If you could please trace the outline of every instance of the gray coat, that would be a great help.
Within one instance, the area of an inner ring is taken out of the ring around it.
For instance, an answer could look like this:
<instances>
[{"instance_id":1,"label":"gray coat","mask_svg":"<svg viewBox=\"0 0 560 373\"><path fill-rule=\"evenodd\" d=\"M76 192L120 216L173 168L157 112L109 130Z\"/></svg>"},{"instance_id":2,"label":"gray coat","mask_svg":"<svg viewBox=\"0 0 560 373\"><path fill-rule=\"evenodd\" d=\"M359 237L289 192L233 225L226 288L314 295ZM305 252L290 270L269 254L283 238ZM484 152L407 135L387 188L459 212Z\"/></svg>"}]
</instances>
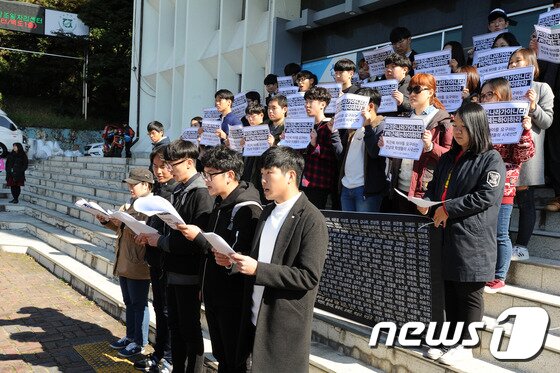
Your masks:
<instances>
[{"instance_id":1,"label":"gray coat","mask_svg":"<svg viewBox=\"0 0 560 373\"><path fill-rule=\"evenodd\" d=\"M543 185L545 181L544 176L544 166L545 152L544 148L545 130L549 128L552 124L553 118L554 94L548 83L538 82L533 82L532 87L536 92L537 96L537 106L535 111L529 114L532 120L532 134L535 147L535 155L530 159L522 164L520 174L517 185L520 186Z\"/></svg>"},{"instance_id":2,"label":"gray coat","mask_svg":"<svg viewBox=\"0 0 560 373\"><path fill-rule=\"evenodd\" d=\"M270 264L258 263L256 276L246 276L242 329L240 334L239 353L243 356L245 351L252 348L253 358L253 372L285 372L296 373L309 371L309 358L313 310L328 246L328 234L324 216L302 193L289 213L278 234ZM257 225L250 256L258 258L259 243L264 225L275 205L273 203L266 206ZM256 328L251 325L251 314L253 285L263 285L265 288L259 312ZM253 328L255 330L253 343L252 332Z\"/></svg>"}]
</instances>

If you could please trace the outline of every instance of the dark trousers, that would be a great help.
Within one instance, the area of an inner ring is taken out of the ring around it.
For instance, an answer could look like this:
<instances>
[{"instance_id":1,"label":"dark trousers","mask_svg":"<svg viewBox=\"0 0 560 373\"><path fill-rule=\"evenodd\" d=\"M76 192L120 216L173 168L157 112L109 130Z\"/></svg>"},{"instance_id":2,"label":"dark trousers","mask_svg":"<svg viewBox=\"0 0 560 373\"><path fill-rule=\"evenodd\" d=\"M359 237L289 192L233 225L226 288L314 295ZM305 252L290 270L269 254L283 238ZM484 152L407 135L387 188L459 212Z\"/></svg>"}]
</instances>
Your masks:
<instances>
[{"instance_id":1,"label":"dark trousers","mask_svg":"<svg viewBox=\"0 0 560 373\"><path fill-rule=\"evenodd\" d=\"M153 301L153 306L156 318L156 334L154 350L154 355L158 360L162 358L166 359L168 362L172 362L171 345L169 333L166 288L166 279L161 268L154 267L150 267L150 276L152 285Z\"/></svg>"},{"instance_id":2,"label":"dark trousers","mask_svg":"<svg viewBox=\"0 0 560 373\"><path fill-rule=\"evenodd\" d=\"M172 285L168 284L167 286L169 325L171 336L171 342L173 366L173 371L183 373L201 373L203 366L203 354L204 350L200 318L200 311L201 303L199 297L200 286L196 285Z\"/></svg>"},{"instance_id":3,"label":"dark trousers","mask_svg":"<svg viewBox=\"0 0 560 373\"><path fill-rule=\"evenodd\" d=\"M11 189L11 193L13 197L14 200L18 201L21 193L21 187L19 186L12 186Z\"/></svg>"},{"instance_id":4,"label":"dark trousers","mask_svg":"<svg viewBox=\"0 0 560 373\"><path fill-rule=\"evenodd\" d=\"M445 301L446 321L450 321L450 335L454 334L456 323L460 321L465 322L461 339L461 341L469 337L467 326L472 322L477 322L482 320L483 312L484 308L483 291L485 284L484 282L468 282L444 281L445 295Z\"/></svg>"},{"instance_id":5,"label":"dark trousers","mask_svg":"<svg viewBox=\"0 0 560 373\"><path fill-rule=\"evenodd\" d=\"M132 156L131 150L132 144L132 142L125 142L125 157L127 158L131 158Z\"/></svg>"},{"instance_id":6,"label":"dark trousers","mask_svg":"<svg viewBox=\"0 0 560 373\"><path fill-rule=\"evenodd\" d=\"M516 199L519 210L519 215L518 232L515 244L527 247L530 239L533 233L536 220L536 210L534 198L534 189L530 186L528 189L522 190L517 190L516 195Z\"/></svg>"},{"instance_id":7,"label":"dark trousers","mask_svg":"<svg viewBox=\"0 0 560 373\"><path fill-rule=\"evenodd\" d=\"M206 304L205 312L211 340L212 348L212 353L219 363L218 373L246 373L246 362L247 356L237 358L237 351L241 322L241 308L213 306Z\"/></svg>"},{"instance_id":8,"label":"dark trousers","mask_svg":"<svg viewBox=\"0 0 560 373\"><path fill-rule=\"evenodd\" d=\"M131 279L120 276L119 280L124 302L126 306L126 335L129 339L134 341L139 346L144 346L148 343L149 323L148 296L150 280L141 280Z\"/></svg>"},{"instance_id":9,"label":"dark trousers","mask_svg":"<svg viewBox=\"0 0 560 373\"><path fill-rule=\"evenodd\" d=\"M327 201L328 196L332 191L328 189L310 188L301 188L311 203L319 209L325 209Z\"/></svg>"}]
</instances>

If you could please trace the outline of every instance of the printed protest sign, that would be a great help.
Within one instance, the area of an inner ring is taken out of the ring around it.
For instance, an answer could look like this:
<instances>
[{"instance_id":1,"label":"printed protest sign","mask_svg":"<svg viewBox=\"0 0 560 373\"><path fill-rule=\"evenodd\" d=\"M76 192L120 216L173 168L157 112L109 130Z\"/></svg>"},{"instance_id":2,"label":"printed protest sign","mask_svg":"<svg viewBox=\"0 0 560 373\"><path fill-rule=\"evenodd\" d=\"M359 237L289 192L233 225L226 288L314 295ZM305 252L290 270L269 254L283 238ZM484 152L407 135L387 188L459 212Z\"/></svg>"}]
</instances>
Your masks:
<instances>
[{"instance_id":1,"label":"printed protest sign","mask_svg":"<svg viewBox=\"0 0 560 373\"><path fill-rule=\"evenodd\" d=\"M499 35L503 33L508 32L508 29L504 29L499 31L473 36L473 45L475 51L481 51L491 49L493 45L495 38Z\"/></svg>"},{"instance_id":2,"label":"printed protest sign","mask_svg":"<svg viewBox=\"0 0 560 373\"><path fill-rule=\"evenodd\" d=\"M529 66L525 67L522 67L499 71L492 73L481 75L481 85L488 80L501 77L507 79L510 83L512 94L512 100L522 100L527 92L531 87L532 81L533 83L534 66Z\"/></svg>"},{"instance_id":3,"label":"printed protest sign","mask_svg":"<svg viewBox=\"0 0 560 373\"><path fill-rule=\"evenodd\" d=\"M485 110L487 114L490 130L492 142L494 144L515 144L519 142L522 134L522 118L528 114L529 106L529 102L495 102L493 103L485 103L481 104Z\"/></svg>"},{"instance_id":4,"label":"printed protest sign","mask_svg":"<svg viewBox=\"0 0 560 373\"><path fill-rule=\"evenodd\" d=\"M314 118L286 118L285 121L285 132L284 130L285 138L280 141L278 145L290 147L294 149L305 149L308 145L310 141L310 133L313 128L314 124Z\"/></svg>"},{"instance_id":5,"label":"printed protest sign","mask_svg":"<svg viewBox=\"0 0 560 373\"><path fill-rule=\"evenodd\" d=\"M442 50L440 51L430 52L426 53L418 54L414 56L414 61L416 65L415 70L414 68L415 73L426 73L434 75L447 74L451 73L451 69L449 65L449 61L451 60L451 50Z\"/></svg>"},{"instance_id":6,"label":"printed protest sign","mask_svg":"<svg viewBox=\"0 0 560 373\"><path fill-rule=\"evenodd\" d=\"M214 107L209 107L211 108L204 108L203 111L203 119L212 120L220 120L220 116L221 116L220 112Z\"/></svg>"},{"instance_id":7,"label":"printed protest sign","mask_svg":"<svg viewBox=\"0 0 560 373\"><path fill-rule=\"evenodd\" d=\"M480 75L501 70L507 69L509 62L510 57L512 53L516 51L520 47L503 47L501 48L495 48L488 50L479 51L475 51L473 58L473 63L477 68Z\"/></svg>"},{"instance_id":8,"label":"printed protest sign","mask_svg":"<svg viewBox=\"0 0 560 373\"><path fill-rule=\"evenodd\" d=\"M291 118L298 118L307 117L307 113L305 107L304 92L300 92L295 94L287 96L288 110L287 115Z\"/></svg>"},{"instance_id":9,"label":"printed protest sign","mask_svg":"<svg viewBox=\"0 0 560 373\"><path fill-rule=\"evenodd\" d=\"M240 120L245 116L245 111L248 105L245 93L239 93L234 96L234 100L232 104L232 112L234 116Z\"/></svg>"},{"instance_id":10,"label":"printed protest sign","mask_svg":"<svg viewBox=\"0 0 560 373\"><path fill-rule=\"evenodd\" d=\"M462 91L466 85L467 79L467 75L463 73L454 73L456 74L435 75L436 83L436 96L443 104L448 112L454 112L462 105Z\"/></svg>"},{"instance_id":11,"label":"printed protest sign","mask_svg":"<svg viewBox=\"0 0 560 373\"><path fill-rule=\"evenodd\" d=\"M243 125L237 125L231 126L230 124L229 129L229 131L228 136L230 150L231 149L239 152L243 151L242 150L241 142L244 136L243 129Z\"/></svg>"},{"instance_id":12,"label":"printed protest sign","mask_svg":"<svg viewBox=\"0 0 560 373\"><path fill-rule=\"evenodd\" d=\"M336 101L342 92L342 84L338 83L323 83L317 85L328 90L329 94L331 95L331 99L329 105L325 108L324 113L328 114L332 114L336 112Z\"/></svg>"},{"instance_id":13,"label":"printed protest sign","mask_svg":"<svg viewBox=\"0 0 560 373\"><path fill-rule=\"evenodd\" d=\"M200 144L208 146L216 146L220 145L220 138L216 135L216 131L221 129L221 121L215 120L207 120L203 119L202 124L203 132L200 139Z\"/></svg>"},{"instance_id":14,"label":"printed protest sign","mask_svg":"<svg viewBox=\"0 0 560 373\"><path fill-rule=\"evenodd\" d=\"M382 95L381 99L381 103L377 111L377 113L397 112L397 101L392 97L392 93L398 89L398 81L394 79L389 79L376 82L373 82L362 84L362 87L368 87L376 90Z\"/></svg>"},{"instance_id":15,"label":"printed protest sign","mask_svg":"<svg viewBox=\"0 0 560 373\"><path fill-rule=\"evenodd\" d=\"M298 93L299 89L297 86L289 86L285 87L282 87L278 89L278 94L286 96Z\"/></svg>"},{"instance_id":16,"label":"printed protest sign","mask_svg":"<svg viewBox=\"0 0 560 373\"><path fill-rule=\"evenodd\" d=\"M551 10L551 11L540 14L538 20L538 25L540 26L544 26L551 27L560 24L560 8L559 8Z\"/></svg>"},{"instance_id":17,"label":"printed protest sign","mask_svg":"<svg viewBox=\"0 0 560 373\"><path fill-rule=\"evenodd\" d=\"M182 140L191 142L196 145L198 145L198 128L196 127L188 127L183 130L181 137Z\"/></svg>"},{"instance_id":18,"label":"printed protest sign","mask_svg":"<svg viewBox=\"0 0 560 373\"><path fill-rule=\"evenodd\" d=\"M560 29L556 28L552 29L548 27L544 26L535 25L535 31L537 36L538 46L538 58L542 60L557 64L560 64Z\"/></svg>"},{"instance_id":19,"label":"printed protest sign","mask_svg":"<svg viewBox=\"0 0 560 373\"><path fill-rule=\"evenodd\" d=\"M277 77L278 85L279 90L281 88L287 87L294 86L293 80L291 76L281 76Z\"/></svg>"},{"instance_id":20,"label":"printed protest sign","mask_svg":"<svg viewBox=\"0 0 560 373\"><path fill-rule=\"evenodd\" d=\"M337 99L336 106L336 113L334 117L334 129L355 129L360 128L363 124L363 118L361 111L369 105L369 97L355 94L344 94Z\"/></svg>"},{"instance_id":21,"label":"printed protest sign","mask_svg":"<svg viewBox=\"0 0 560 373\"><path fill-rule=\"evenodd\" d=\"M270 133L268 125L263 125L253 126L247 127L243 127L243 133L245 140L245 144L243 150L243 156L259 156L266 151L269 147L268 140L268 136Z\"/></svg>"},{"instance_id":22,"label":"printed protest sign","mask_svg":"<svg viewBox=\"0 0 560 373\"><path fill-rule=\"evenodd\" d=\"M379 155L387 157L418 160L422 154L423 148L423 142L421 138L426 126L423 120L418 118L390 117L386 117L385 122L383 136L384 145L380 150Z\"/></svg>"},{"instance_id":23,"label":"printed protest sign","mask_svg":"<svg viewBox=\"0 0 560 373\"><path fill-rule=\"evenodd\" d=\"M385 66L384 61L389 55L393 53L393 49L391 45L387 45L376 49L363 52L363 56L367 63L369 67L370 76L375 77L380 76L384 74Z\"/></svg>"}]
</instances>

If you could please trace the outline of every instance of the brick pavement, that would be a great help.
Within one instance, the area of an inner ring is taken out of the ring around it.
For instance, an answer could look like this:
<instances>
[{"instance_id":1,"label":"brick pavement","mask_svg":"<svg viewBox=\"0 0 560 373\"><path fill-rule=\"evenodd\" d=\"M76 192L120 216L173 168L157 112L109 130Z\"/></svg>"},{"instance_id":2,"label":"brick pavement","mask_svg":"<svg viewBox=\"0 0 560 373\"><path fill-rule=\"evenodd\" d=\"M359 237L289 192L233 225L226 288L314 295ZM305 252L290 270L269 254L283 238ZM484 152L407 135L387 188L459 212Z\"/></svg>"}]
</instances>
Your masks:
<instances>
[{"instance_id":1,"label":"brick pavement","mask_svg":"<svg viewBox=\"0 0 560 373\"><path fill-rule=\"evenodd\" d=\"M0 251L0 373L9 372L89 372L93 371L72 346L88 343L112 340L116 337L121 337L125 332L124 326L71 287L53 275L27 255L7 253Z\"/></svg>"}]
</instances>

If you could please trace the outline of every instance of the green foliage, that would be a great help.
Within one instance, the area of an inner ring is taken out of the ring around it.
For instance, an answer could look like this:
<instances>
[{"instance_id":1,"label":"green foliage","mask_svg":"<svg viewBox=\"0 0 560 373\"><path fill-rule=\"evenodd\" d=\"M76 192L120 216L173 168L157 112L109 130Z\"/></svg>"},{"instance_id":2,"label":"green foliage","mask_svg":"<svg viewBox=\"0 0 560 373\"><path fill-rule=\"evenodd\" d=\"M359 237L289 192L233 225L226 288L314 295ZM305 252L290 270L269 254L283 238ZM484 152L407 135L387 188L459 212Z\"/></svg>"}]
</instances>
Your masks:
<instances>
[{"instance_id":1,"label":"green foliage","mask_svg":"<svg viewBox=\"0 0 560 373\"><path fill-rule=\"evenodd\" d=\"M126 121L128 117L128 108L130 81L131 42L133 2L129 0L29 0L25 1L54 9L77 13L82 21L90 27L90 38L86 40L78 37L46 37L0 29L1 46L13 48L80 57L88 55L89 63L87 80L89 97L88 114L110 121ZM76 117L81 115L82 105L83 61L70 59L0 50L0 90L6 99L11 96L22 96L32 98L39 98L52 104L48 111L63 117Z\"/></svg>"},{"instance_id":2,"label":"green foliage","mask_svg":"<svg viewBox=\"0 0 560 373\"><path fill-rule=\"evenodd\" d=\"M104 120L90 117L86 120L79 116L75 116L63 115L54 110L55 106L50 103L49 99L39 98L33 98L18 96L11 96L5 99L2 108L15 123L21 127L63 128L69 128L79 130L92 130L103 129L105 122Z\"/></svg>"}]
</instances>

